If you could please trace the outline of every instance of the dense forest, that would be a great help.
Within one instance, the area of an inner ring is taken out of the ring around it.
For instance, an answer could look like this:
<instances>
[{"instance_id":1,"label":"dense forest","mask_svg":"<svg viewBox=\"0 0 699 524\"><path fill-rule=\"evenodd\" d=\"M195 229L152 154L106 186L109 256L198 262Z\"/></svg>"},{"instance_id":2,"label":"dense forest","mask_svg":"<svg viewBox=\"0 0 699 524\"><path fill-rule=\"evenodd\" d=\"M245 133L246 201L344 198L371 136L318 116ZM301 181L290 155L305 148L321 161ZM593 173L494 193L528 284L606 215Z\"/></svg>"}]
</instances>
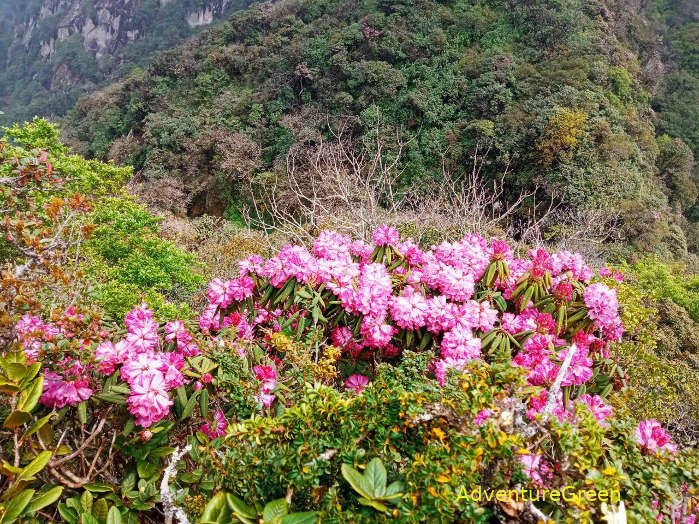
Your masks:
<instances>
[{"instance_id":1,"label":"dense forest","mask_svg":"<svg viewBox=\"0 0 699 524\"><path fill-rule=\"evenodd\" d=\"M694 0L401 0L280 0L252 4L222 0L14 0L0 3L0 99L7 124L0 138L0 524L161 524L453 523L695 523L699 517L699 183L699 11Z\"/></svg>"},{"instance_id":2,"label":"dense forest","mask_svg":"<svg viewBox=\"0 0 699 524\"><path fill-rule=\"evenodd\" d=\"M487 180L502 180L511 201L522 191L535 193L541 203L551 199L565 203L569 214L593 216L613 238L638 249L683 257L697 249L696 174L692 165L696 142L696 110L696 22L691 23L691 1L674 7L653 5L640 9L634 3L542 2L511 3L503 2L315 2L285 1L255 6L232 17L228 22L160 58L151 68L80 102L65 121L70 143L81 153L133 165L143 183L162 188L162 178L179 180L190 203L189 213L235 214L249 199L240 188L264 179L264 173L283 171L289 151L301 157L343 129L353 148L376 147L376 133L381 134L383 156L399 155L397 195L428 187L446 176L461 177L476 166ZM228 169L242 155L247 162Z\"/></svg>"}]
</instances>

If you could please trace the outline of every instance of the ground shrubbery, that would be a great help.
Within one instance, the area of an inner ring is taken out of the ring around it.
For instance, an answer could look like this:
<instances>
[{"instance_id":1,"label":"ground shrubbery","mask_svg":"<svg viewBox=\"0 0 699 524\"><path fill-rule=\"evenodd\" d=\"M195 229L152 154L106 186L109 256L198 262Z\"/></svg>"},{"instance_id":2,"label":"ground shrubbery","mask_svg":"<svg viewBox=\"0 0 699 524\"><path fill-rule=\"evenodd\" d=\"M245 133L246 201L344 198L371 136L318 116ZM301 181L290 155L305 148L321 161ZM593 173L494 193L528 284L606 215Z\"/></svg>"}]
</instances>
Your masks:
<instances>
[{"instance_id":1,"label":"ground shrubbery","mask_svg":"<svg viewBox=\"0 0 699 524\"><path fill-rule=\"evenodd\" d=\"M0 142L5 263L0 288L1 491L2 522L65 521L71 523L161 522L165 521L240 522L432 522L552 519L591 522L624 510L631 521L695 522L699 465L690 430L694 421L677 419L693 390L676 384L693 376L682 368L660 385L654 382L672 361L655 355L654 311L631 277L607 270L593 272L579 254L538 249L516 254L507 243L472 234L425 250L385 224L375 231L371 243L323 230L309 247L289 244L267 259L255 254L239 260L237 274L226 274L234 244L206 291L206 304L182 311L165 301L175 284L196 285L190 257L156 236L155 219L131 200L106 196L69 167L58 173L52 159L68 162L57 149L32 150ZM460 495L473 489L573 489L620 490L625 506L588 500L470 501ZM140 286L138 291L116 295L115 303L95 301L95 290L112 284ZM23 132L53 129L37 122ZM666 421L675 439L654 419Z\"/></svg>"}]
</instances>

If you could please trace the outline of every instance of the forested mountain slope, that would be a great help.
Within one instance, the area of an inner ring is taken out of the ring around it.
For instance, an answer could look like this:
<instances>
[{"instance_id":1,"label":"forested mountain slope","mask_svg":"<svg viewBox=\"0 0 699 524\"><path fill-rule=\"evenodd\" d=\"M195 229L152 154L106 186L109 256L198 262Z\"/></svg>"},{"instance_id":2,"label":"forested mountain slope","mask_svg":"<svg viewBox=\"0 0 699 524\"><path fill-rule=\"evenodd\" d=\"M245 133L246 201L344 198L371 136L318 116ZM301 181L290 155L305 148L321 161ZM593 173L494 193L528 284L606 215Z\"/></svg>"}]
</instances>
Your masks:
<instances>
[{"instance_id":1,"label":"forested mountain slope","mask_svg":"<svg viewBox=\"0 0 699 524\"><path fill-rule=\"evenodd\" d=\"M146 185L167 176L181 181L191 201L189 213L221 213L245 199L239 189L264 171L284 172L289 153L312 149L342 123L358 147L383 136L382 158L399 154L399 186L413 190L434 180L470 173L476 163L489 178L505 177L506 197L536 187L539 200L554 197L579 219L581 210L602 210L602 221L636 248L684 256L697 245L696 207L697 188L693 168L691 124L681 125L672 104L674 78L695 74L691 48L675 67L662 37L668 18L687 19L668 7L640 6L627 0L607 2L559 1L504 2L407 0L402 2L367 0L361 2L285 0L253 6L162 57L147 70L80 102L64 124L79 152L135 165ZM671 41L692 47L696 42L676 35L695 27L690 24L669 31ZM650 102L660 94L660 100L660 126ZM674 67L669 87L666 95L666 72Z\"/></svg>"},{"instance_id":2,"label":"forested mountain slope","mask_svg":"<svg viewBox=\"0 0 699 524\"><path fill-rule=\"evenodd\" d=\"M248 4L242 0L3 0L0 5L0 108L5 114L0 119L2 124L39 116L60 115L73 106L79 95L94 89L108 80L114 81L133 68L147 64L155 52L173 47L202 27Z\"/></svg>"}]
</instances>

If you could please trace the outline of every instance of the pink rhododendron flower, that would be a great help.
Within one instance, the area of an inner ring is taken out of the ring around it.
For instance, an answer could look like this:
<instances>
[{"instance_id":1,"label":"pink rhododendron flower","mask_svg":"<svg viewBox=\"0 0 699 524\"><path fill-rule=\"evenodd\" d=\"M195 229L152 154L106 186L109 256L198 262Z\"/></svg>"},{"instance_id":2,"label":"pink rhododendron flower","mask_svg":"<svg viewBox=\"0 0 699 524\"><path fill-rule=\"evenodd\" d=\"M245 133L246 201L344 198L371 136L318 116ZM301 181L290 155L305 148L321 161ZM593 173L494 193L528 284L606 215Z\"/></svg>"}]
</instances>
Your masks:
<instances>
[{"instance_id":1,"label":"pink rhododendron flower","mask_svg":"<svg viewBox=\"0 0 699 524\"><path fill-rule=\"evenodd\" d=\"M384 224L377 228L373 235L373 242L379 246L396 245L399 240L399 235L398 231L394 228Z\"/></svg>"},{"instance_id":2,"label":"pink rhododendron flower","mask_svg":"<svg viewBox=\"0 0 699 524\"><path fill-rule=\"evenodd\" d=\"M398 251L405 259L410 265L417 265L422 263L424 259L424 253L416 243L412 239L408 238L407 240L403 242L396 245L396 248Z\"/></svg>"},{"instance_id":3,"label":"pink rhododendron flower","mask_svg":"<svg viewBox=\"0 0 699 524\"><path fill-rule=\"evenodd\" d=\"M179 338L185 335L189 335L186 330L184 323L180 320L176 320L167 323L164 328L166 333L165 339L168 341L179 340Z\"/></svg>"},{"instance_id":4,"label":"pink rhododendron flower","mask_svg":"<svg viewBox=\"0 0 699 524\"><path fill-rule=\"evenodd\" d=\"M592 378L593 374L592 366L593 362L588 356L589 351L585 348L577 348L566 374L562 382L563 386L576 385L580 385L585 383ZM566 358L568 349L559 351L558 358L562 361Z\"/></svg>"},{"instance_id":5,"label":"pink rhododendron flower","mask_svg":"<svg viewBox=\"0 0 699 524\"><path fill-rule=\"evenodd\" d=\"M214 278L209 285L207 295L211 304L214 304L224 309L228 307L233 300L233 296L227 283L218 278Z\"/></svg>"},{"instance_id":6,"label":"pink rhododendron flower","mask_svg":"<svg viewBox=\"0 0 699 524\"><path fill-rule=\"evenodd\" d=\"M348 259L351 240L349 236L340 234L335 231L325 230L319 234L314 243L313 248L314 254L321 259L333 260L334 259Z\"/></svg>"},{"instance_id":7,"label":"pink rhododendron flower","mask_svg":"<svg viewBox=\"0 0 699 524\"><path fill-rule=\"evenodd\" d=\"M236 279L227 282L227 290L235 301L241 301L252 296L254 287L254 280L248 276L243 276L243 277Z\"/></svg>"},{"instance_id":8,"label":"pink rhododendron flower","mask_svg":"<svg viewBox=\"0 0 699 524\"><path fill-rule=\"evenodd\" d=\"M608 427L608 425L605 421L605 419L610 418L613 413L612 407L604 403L603 399L598 395L592 396L588 394L583 394L577 399L584 403L590 410L597 421L604 427Z\"/></svg>"},{"instance_id":9,"label":"pink rhododendron flower","mask_svg":"<svg viewBox=\"0 0 699 524\"><path fill-rule=\"evenodd\" d=\"M442 265L437 275L438 283L438 287L446 297L452 300L462 302L470 299L474 291L474 277L466 270L446 265Z\"/></svg>"},{"instance_id":10,"label":"pink rhododendron flower","mask_svg":"<svg viewBox=\"0 0 699 524\"><path fill-rule=\"evenodd\" d=\"M533 366L527 378L529 384L549 387L553 384L559 371L559 367L552 362L547 358L542 358L537 364Z\"/></svg>"},{"instance_id":11,"label":"pink rhododendron flower","mask_svg":"<svg viewBox=\"0 0 699 524\"><path fill-rule=\"evenodd\" d=\"M151 350L155 348L159 341L157 330L157 325L152 319L148 319L139 324L133 325L129 328L129 332L126 336L126 340L135 352L143 352Z\"/></svg>"},{"instance_id":12,"label":"pink rhododendron flower","mask_svg":"<svg viewBox=\"0 0 699 524\"><path fill-rule=\"evenodd\" d=\"M262 365L253 367L253 371L255 374L257 379L262 382L261 391L268 393L272 391L276 387L277 379L277 371L275 367L270 365Z\"/></svg>"},{"instance_id":13,"label":"pink rhododendron flower","mask_svg":"<svg viewBox=\"0 0 699 524\"><path fill-rule=\"evenodd\" d=\"M129 330L142 327L149 321L152 321L153 311L149 309L147 304L144 303L135 307L126 315L124 323Z\"/></svg>"},{"instance_id":14,"label":"pink rhododendron flower","mask_svg":"<svg viewBox=\"0 0 699 524\"><path fill-rule=\"evenodd\" d=\"M428 308L428 302L421 292L417 291L411 287L407 287L400 296L396 296L392 297L390 305L391 316L398 327L405 329L415 330L425 325Z\"/></svg>"},{"instance_id":15,"label":"pink rhododendron flower","mask_svg":"<svg viewBox=\"0 0 699 524\"><path fill-rule=\"evenodd\" d=\"M254 274L258 273L264 263L264 259L259 255L254 254L247 257L247 258L238 262L238 266L240 271L240 275L244 276L248 274Z\"/></svg>"},{"instance_id":16,"label":"pink rhododendron flower","mask_svg":"<svg viewBox=\"0 0 699 524\"><path fill-rule=\"evenodd\" d=\"M492 411L488 409L484 409L480 411L479 411L473 421L474 425L479 426L481 426L485 421L486 420L492 416Z\"/></svg>"},{"instance_id":17,"label":"pink rhododendron flower","mask_svg":"<svg viewBox=\"0 0 699 524\"><path fill-rule=\"evenodd\" d=\"M261 406L268 407L272 404L275 398L275 396L271 394L267 394L262 392L256 397Z\"/></svg>"},{"instance_id":18,"label":"pink rhododendron flower","mask_svg":"<svg viewBox=\"0 0 699 524\"><path fill-rule=\"evenodd\" d=\"M74 406L91 397L93 393L86 378L76 378L73 380L66 380L60 375L54 372L44 372L44 381L43 392L40 398L40 403L50 408L62 408L68 405Z\"/></svg>"},{"instance_id":19,"label":"pink rhododendron flower","mask_svg":"<svg viewBox=\"0 0 699 524\"><path fill-rule=\"evenodd\" d=\"M616 290L611 289L601 282L589 285L585 290L584 295L585 304L588 310L588 316L602 328L609 327L616 327L618 323L618 304Z\"/></svg>"},{"instance_id":20,"label":"pink rhododendron flower","mask_svg":"<svg viewBox=\"0 0 699 524\"><path fill-rule=\"evenodd\" d=\"M511 258L512 253L509 245L505 241L499 240L493 240L491 243L491 247L492 253L491 258L495 260L503 260Z\"/></svg>"},{"instance_id":21,"label":"pink rhododendron flower","mask_svg":"<svg viewBox=\"0 0 699 524\"><path fill-rule=\"evenodd\" d=\"M470 329L460 326L456 326L444 334L441 345L441 355L443 358L464 359L468 361L477 358L481 355L481 342L480 338L474 337Z\"/></svg>"},{"instance_id":22,"label":"pink rhododendron flower","mask_svg":"<svg viewBox=\"0 0 699 524\"><path fill-rule=\"evenodd\" d=\"M339 349L343 349L353 340L353 335L351 330L345 326L341 326L334 329L331 335L331 339L333 343L333 345Z\"/></svg>"},{"instance_id":23,"label":"pink rhododendron flower","mask_svg":"<svg viewBox=\"0 0 699 524\"><path fill-rule=\"evenodd\" d=\"M541 474L547 475L548 469L542 459L542 455L537 454L520 455L520 461L522 464L524 473L529 477L537 484L544 485L544 479Z\"/></svg>"},{"instance_id":24,"label":"pink rhododendron flower","mask_svg":"<svg viewBox=\"0 0 699 524\"><path fill-rule=\"evenodd\" d=\"M361 325L360 333L364 338L364 345L371 347L381 348L389 344L395 331L394 327L381 321L369 316L363 318Z\"/></svg>"},{"instance_id":25,"label":"pink rhododendron flower","mask_svg":"<svg viewBox=\"0 0 699 524\"><path fill-rule=\"evenodd\" d=\"M208 422L206 422L201 426L200 431L212 439L225 435L228 423L222 410L217 410L214 416L214 422L213 426Z\"/></svg>"},{"instance_id":26,"label":"pink rhododendron flower","mask_svg":"<svg viewBox=\"0 0 699 524\"><path fill-rule=\"evenodd\" d=\"M161 374L146 375L142 376L140 380L136 381L131 384L131 391L127 401L129 411L136 419L136 424L146 428L165 417L169 412L169 407L173 404L168 395L165 382Z\"/></svg>"},{"instance_id":27,"label":"pink rhododendron flower","mask_svg":"<svg viewBox=\"0 0 699 524\"><path fill-rule=\"evenodd\" d=\"M366 376L357 374L352 374L345 382L345 388L353 390L357 394L361 393L361 392L366 386L369 382L369 380Z\"/></svg>"},{"instance_id":28,"label":"pink rhododendron flower","mask_svg":"<svg viewBox=\"0 0 699 524\"><path fill-rule=\"evenodd\" d=\"M160 369L162 362L153 352L145 352L134 355L125 362L121 369L121 379L130 384L142 381L152 376L157 375L162 378L162 373Z\"/></svg>"},{"instance_id":29,"label":"pink rhododendron flower","mask_svg":"<svg viewBox=\"0 0 699 524\"><path fill-rule=\"evenodd\" d=\"M532 259L532 267L531 269L533 277L538 278L543 277L546 271L553 271L554 265L554 260L548 252L544 248L530 250L529 253Z\"/></svg>"},{"instance_id":30,"label":"pink rhododendron flower","mask_svg":"<svg viewBox=\"0 0 699 524\"><path fill-rule=\"evenodd\" d=\"M129 344L126 340L119 340L116 344L109 341L104 342L98 345L95 351L95 357L98 362L98 370L106 375L111 375L115 371L117 366L123 364L131 356L131 348Z\"/></svg>"},{"instance_id":31,"label":"pink rhododendron flower","mask_svg":"<svg viewBox=\"0 0 699 524\"><path fill-rule=\"evenodd\" d=\"M664 449L672 453L676 453L677 449L676 445L672 444L670 436L662 427L658 421L651 419L647 419L640 422L635 431L635 438L637 443L644 449L651 453L654 453Z\"/></svg>"}]
</instances>

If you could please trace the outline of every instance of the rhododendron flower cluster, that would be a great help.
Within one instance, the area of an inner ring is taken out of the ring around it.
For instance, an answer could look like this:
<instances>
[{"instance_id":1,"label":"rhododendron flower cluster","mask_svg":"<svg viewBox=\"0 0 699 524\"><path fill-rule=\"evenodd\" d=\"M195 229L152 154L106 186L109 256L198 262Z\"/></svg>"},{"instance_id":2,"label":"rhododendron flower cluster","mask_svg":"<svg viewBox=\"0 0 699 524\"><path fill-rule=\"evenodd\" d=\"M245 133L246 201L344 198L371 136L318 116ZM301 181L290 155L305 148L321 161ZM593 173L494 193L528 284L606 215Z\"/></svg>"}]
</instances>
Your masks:
<instances>
[{"instance_id":1,"label":"rhododendron flower cluster","mask_svg":"<svg viewBox=\"0 0 699 524\"><path fill-rule=\"evenodd\" d=\"M213 424L206 422L201 426L200 431L212 439L225 435L226 429L228 424L224 414L222 410L217 410L214 416L214 422Z\"/></svg>"},{"instance_id":2,"label":"rhododendron flower cluster","mask_svg":"<svg viewBox=\"0 0 699 524\"><path fill-rule=\"evenodd\" d=\"M356 374L349 376L345 383L345 388L354 391L354 393L359 394L366 386L369 382L369 378L363 375Z\"/></svg>"},{"instance_id":3,"label":"rhododendron flower cluster","mask_svg":"<svg viewBox=\"0 0 699 524\"><path fill-rule=\"evenodd\" d=\"M678 447L670 442L670 436L662 427L658 421L651 419L641 421L635 431L635 438L637 443L645 450L650 453L655 453L665 449L671 453L676 453Z\"/></svg>"},{"instance_id":4,"label":"rhododendron flower cluster","mask_svg":"<svg viewBox=\"0 0 699 524\"><path fill-rule=\"evenodd\" d=\"M251 369L260 384L257 398L261 408L272 405L280 373L285 369L285 354L273 341L272 335L283 330L303 337L312 329L343 352L343 358L373 361L397 358L403 350L433 350L438 355L430 367L437 381L444 386L451 371L464 372L473 360L509 352L512 365L523 369L528 384L543 389L529 399L528 415L535 418L547 403L548 388L554 383L570 350L574 354L560 385L574 389L589 383L596 369L608 362L610 341L616 340L623 334L615 291L600 282L589 282L595 276L579 254L567 252L552 254L544 249L531 250L526 257L517 257L506 242L470 234L455 242L444 242L425 251L409 238L401 242L396 229L384 224L373 234L373 245L332 231L322 231L310 251L301 245L287 245L269 260L254 254L239 262L239 277L228 280L212 279L207 292L209 303L199 318L199 327L213 348L232 333L234 353L245 359L245 341L257 341L268 354ZM129 387L127 406L139 426L147 427L167 416L172 405L172 391L188 382L183 373L186 358L200 354L197 344L182 320L169 321L161 330L145 303L129 312L123 320L128 332L120 340L103 340L94 348L94 370L108 376L116 373ZM66 361L47 372L42 403L54 407L74 405L93 395L87 371L79 361ZM15 327L28 357L37 359L44 340L71 334L70 319L57 326L44 324L39 318L24 315ZM604 402L606 391L597 390L564 399L560 390L552 413L561 420L576 420L578 409L588 409L603 426L612 409ZM345 379L344 387L359 394L371 378L356 372ZM214 425L207 426L209 434L219 434L222 421L217 412ZM198 390L212 380L208 373L193 384ZM488 417L484 411L476 420L482 424ZM77 318L75 311L67 311L66 319Z\"/></svg>"},{"instance_id":5,"label":"rhododendron flower cluster","mask_svg":"<svg viewBox=\"0 0 699 524\"><path fill-rule=\"evenodd\" d=\"M171 322L165 326L165 341L175 342L176 351L160 351L161 340L158 331L158 325L153 319L153 312L144 304L136 307L126 315L124 323L127 328L126 336L115 342L106 339L95 346L94 353L97 372L109 376L118 371L120 378L128 384L130 392L127 401L128 409L134 416L138 425L147 427L165 417L173 403L168 392L186 383L182 370L187 356L197 355L199 351L191 335L180 320ZM53 364L55 371L45 370L44 390L40 400L46 406L58 408L75 405L91 397L93 393L89 376L90 367L77 360L67 358ZM23 317L18 324L20 336L29 357L35 356L42 341L60 336L68 338L73 336L69 328L78 318L73 310L68 310L57 326L45 325L37 317ZM83 342L78 341L79 347L85 346ZM107 333L99 333L103 338Z\"/></svg>"},{"instance_id":6,"label":"rhododendron flower cluster","mask_svg":"<svg viewBox=\"0 0 699 524\"><path fill-rule=\"evenodd\" d=\"M69 405L74 406L92 396L93 391L89 386L89 382L84 376L84 368L79 362L74 361L64 369L60 375L54 372L46 371L44 375L44 389L39 401L44 405L51 408L61 408Z\"/></svg>"},{"instance_id":7,"label":"rhododendron flower cluster","mask_svg":"<svg viewBox=\"0 0 699 524\"><path fill-rule=\"evenodd\" d=\"M531 250L527 257L517 258L506 242L470 234L455 242L444 242L425 251L410 239L401 242L397 230L385 224L374 231L373 246L333 231L322 231L310 251L300 245L288 245L268 261L254 254L239 263L240 278L224 282L215 278L208 290L209 305L200 318L200 328L214 334L228 326L242 339L259 339L290 325L299 335L305 327L323 326L328 341L344 351L347 358L376 359L396 357L403 349L437 349L440 357L431 365L437 380L444 385L450 370L464 371L473 359L488 358L487 343L512 351L512 364L526 369L528 384L548 388L555 380L568 351L576 351L561 384L568 388L589 383L594 369L608 354L607 344L623 334L615 292L602 283L589 283L594 274L578 253L564 252L552 254L542 248ZM262 383L259 399L263 406L274 401L270 391L276 384L277 367L257 366L254 372ZM580 397L602 424L610 411L599 395ZM360 392L366 378L355 374L346 381L346 387ZM573 403L564 408L561 402L554 411L562 420L575 416ZM532 400L529 412L533 418L546 404ZM285 360L269 346L269 359Z\"/></svg>"},{"instance_id":8,"label":"rhododendron flower cluster","mask_svg":"<svg viewBox=\"0 0 699 524\"><path fill-rule=\"evenodd\" d=\"M272 365L262 365L253 367L253 371L257 379L261 382L260 391L258 397L258 401L262 406L269 407L273 402L275 397L272 393L272 390L277 386L277 369Z\"/></svg>"}]
</instances>

